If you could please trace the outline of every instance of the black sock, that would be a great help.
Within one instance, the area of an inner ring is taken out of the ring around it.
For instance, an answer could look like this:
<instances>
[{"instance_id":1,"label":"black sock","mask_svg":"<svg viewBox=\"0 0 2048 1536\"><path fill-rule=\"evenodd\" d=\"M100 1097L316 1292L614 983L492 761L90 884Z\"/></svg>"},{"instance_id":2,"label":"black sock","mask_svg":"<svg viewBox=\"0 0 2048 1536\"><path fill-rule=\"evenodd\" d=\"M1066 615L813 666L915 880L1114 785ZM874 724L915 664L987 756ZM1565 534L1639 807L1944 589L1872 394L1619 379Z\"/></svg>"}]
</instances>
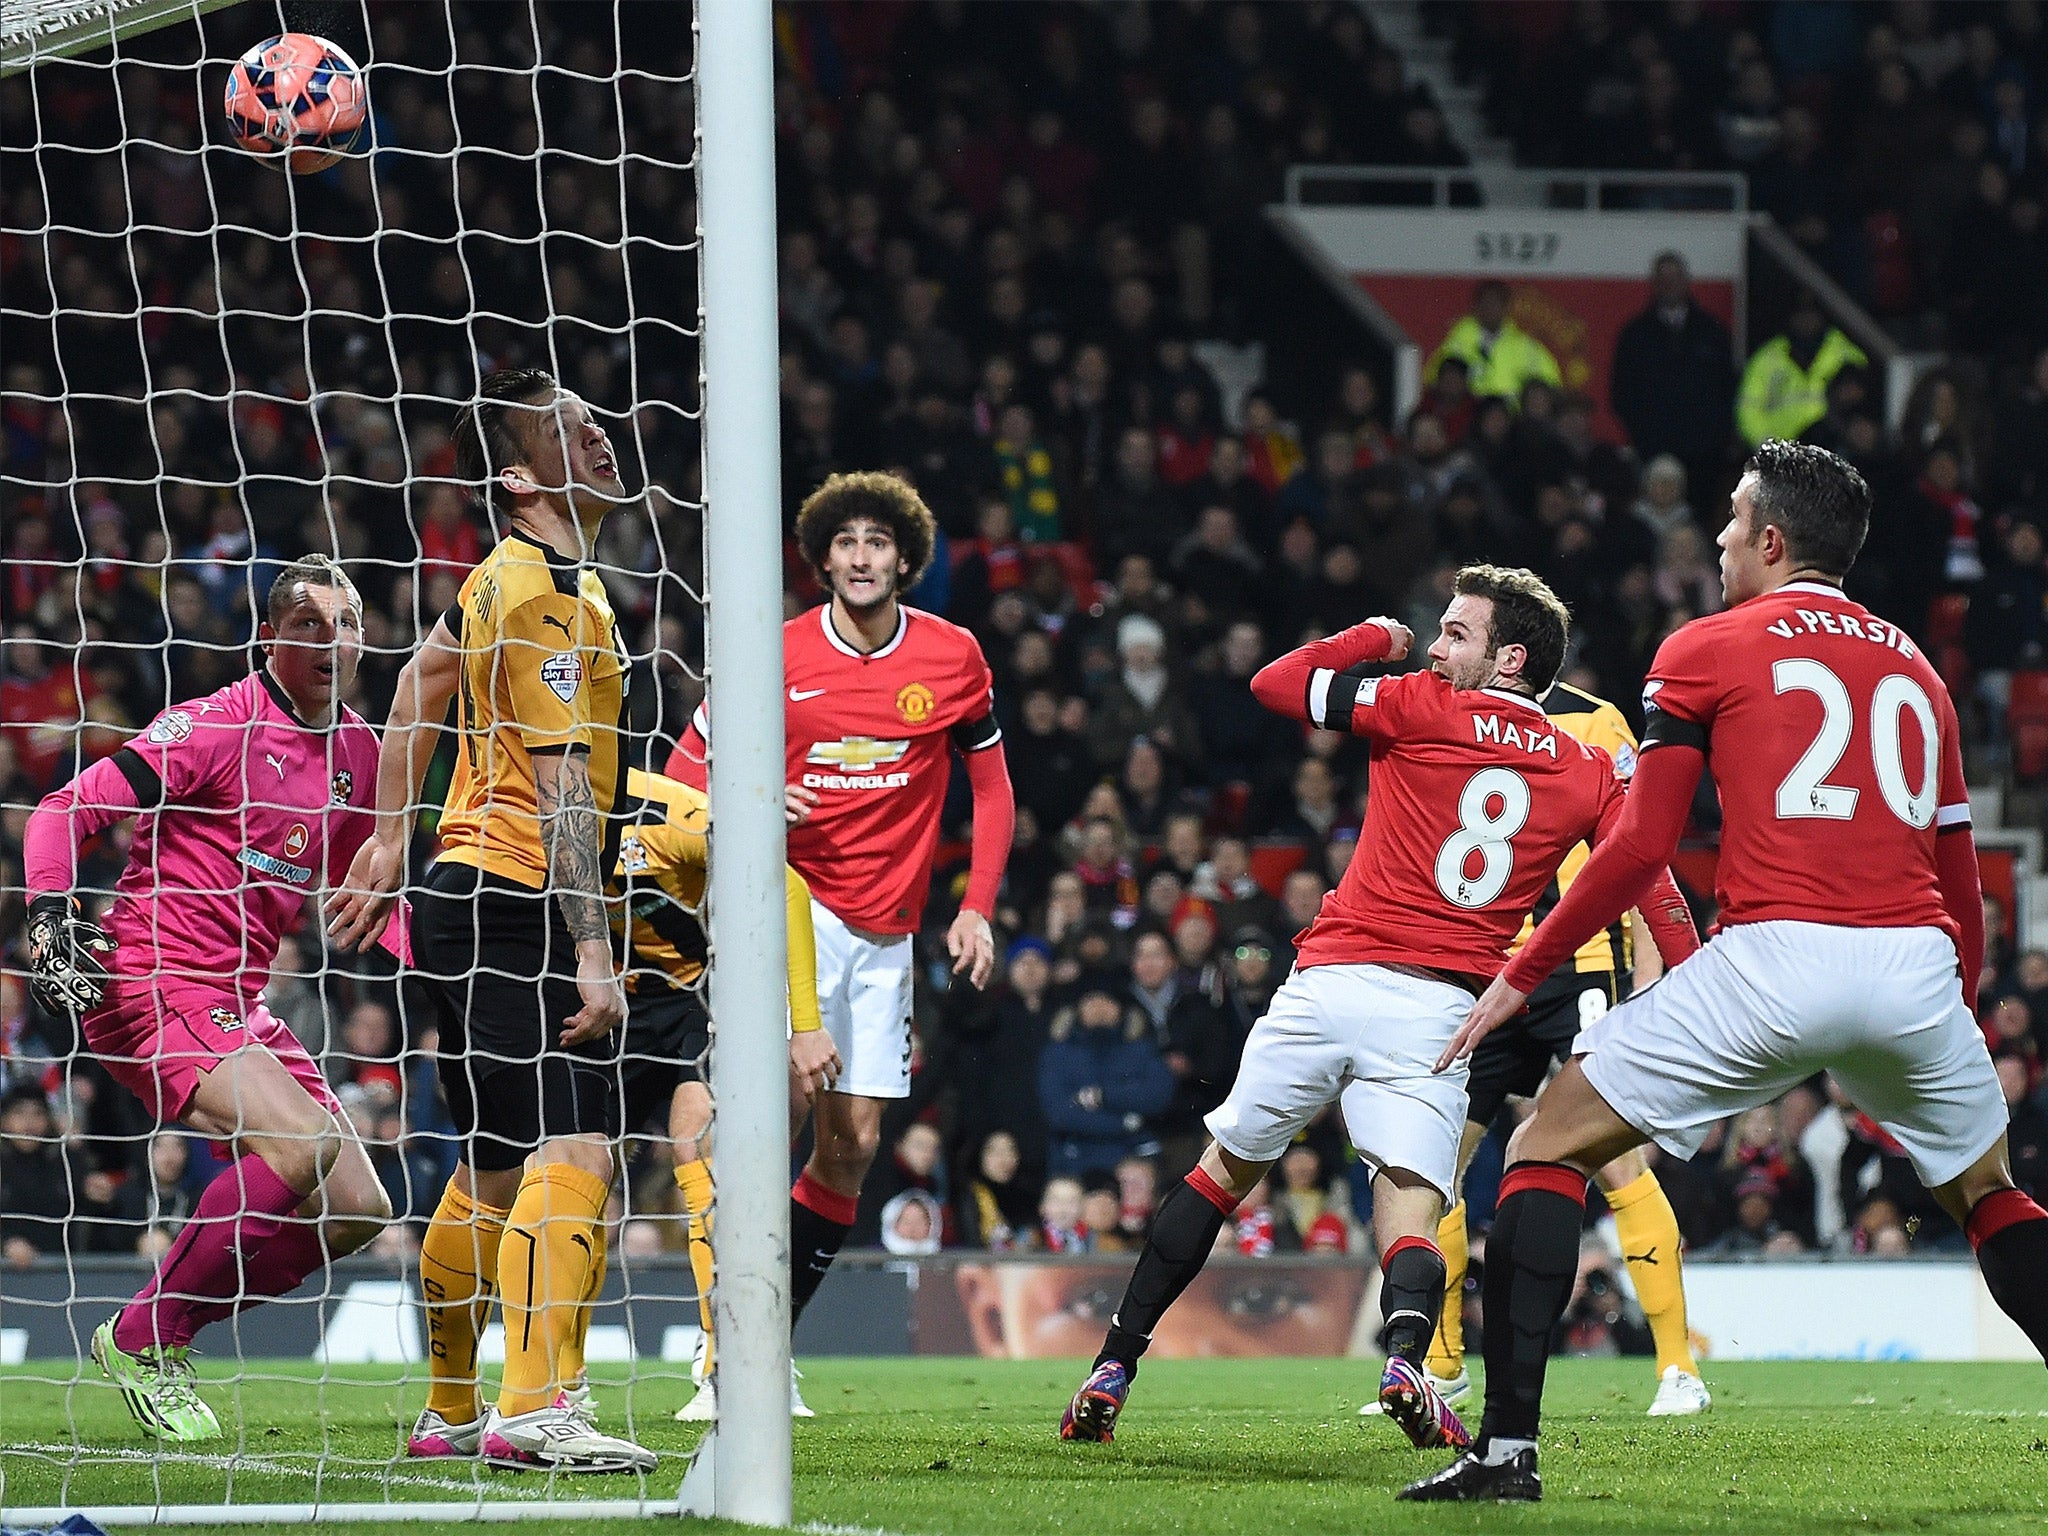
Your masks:
<instances>
[{"instance_id":1,"label":"black sock","mask_svg":"<svg viewBox=\"0 0 2048 1536\"><path fill-rule=\"evenodd\" d=\"M1385 1327L1385 1347L1390 1355L1397 1355L1420 1367L1435 1332L1444 1300L1447 1265L1440 1251L1428 1239L1413 1237L1397 1240L1384 1258L1380 1304Z\"/></svg>"},{"instance_id":2,"label":"black sock","mask_svg":"<svg viewBox=\"0 0 2048 1536\"><path fill-rule=\"evenodd\" d=\"M1203 1268L1226 1218L1225 1210L1194 1181L1198 1179L1220 1198L1229 1198L1198 1168L1185 1182L1173 1189L1158 1208L1148 1237L1096 1361L1096 1366L1115 1359L1133 1376L1160 1318Z\"/></svg>"},{"instance_id":3,"label":"black sock","mask_svg":"<svg viewBox=\"0 0 2048 1536\"><path fill-rule=\"evenodd\" d=\"M823 1188L806 1173L800 1178L791 1201L790 1251L791 1261L791 1307L792 1327L814 1296L849 1231L855 1202ZM817 1210L815 1206L833 1204L831 1215ZM844 1214L845 1222L833 1218Z\"/></svg>"},{"instance_id":4,"label":"black sock","mask_svg":"<svg viewBox=\"0 0 2048 1536\"><path fill-rule=\"evenodd\" d=\"M2018 1324L2040 1354L2048 1361L2048 1216L2026 1195L2010 1188L1985 1197L1971 1213L1967 1228L1989 1291L2000 1308Z\"/></svg>"},{"instance_id":5,"label":"black sock","mask_svg":"<svg viewBox=\"0 0 2048 1536\"><path fill-rule=\"evenodd\" d=\"M1569 1301L1576 1277L1585 1198L1585 1176L1564 1164L1523 1162L1506 1175L1486 1251L1484 1353L1487 1367L1484 1436L1534 1440L1537 1436L1544 1380L1553 1332Z\"/></svg>"}]
</instances>

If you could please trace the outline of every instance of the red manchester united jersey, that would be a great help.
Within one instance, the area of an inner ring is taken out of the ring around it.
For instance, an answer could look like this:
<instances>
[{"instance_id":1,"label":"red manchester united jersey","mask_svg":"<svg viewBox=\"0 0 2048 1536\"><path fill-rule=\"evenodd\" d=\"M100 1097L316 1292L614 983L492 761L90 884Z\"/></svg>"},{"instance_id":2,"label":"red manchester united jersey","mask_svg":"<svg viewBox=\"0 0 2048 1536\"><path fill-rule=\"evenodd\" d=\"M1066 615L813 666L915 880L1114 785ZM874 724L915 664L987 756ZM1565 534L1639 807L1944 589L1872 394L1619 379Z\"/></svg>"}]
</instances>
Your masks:
<instances>
[{"instance_id":1,"label":"red manchester united jersey","mask_svg":"<svg viewBox=\"0 0 2048 1536\"><path fill-rule=\"evenodd\" d=\"M1535 700L1503 689L1456 690L1430 671L1380 678L1318 669L1307 686L1310 723L1370 740L1370 791L1359 846L1343 878L1298 942L1300 967L1342 963L1402 963L1493 976L1566 855L1580 842L1603 835L1620 813L1624 793L1611 757L1561 731Z\"/></svg>"},{"instance_id":2,"label":"red manchester united jersey","mask_svg":"<svg viewBox=\"0 0 2048 1536\"><path fill-rule=\"evenodd\" d=\"M1645 686L1645 751L1668 742L1702 747L1723 802L1723 833L1715 884L1722 925L1782 919L1850 926L1938 926L1956 932L1940 900L1935 860L1937 832L1970 821L1955 711L1940 677L1910 638L1827 583L1798 582L1724 612L1688 623L1661 646Z\"/></svg>"},{"instance_id":3,"label":"red manchester united jersey","mask_svg":"<svg viewBox=\"0 0 2048 1536\"><path fill-rule=\"evenodd\" d=\"M862 654L835 633L829 603L788 621L784 628L787 779L815 791L819 802L809 818L788 833L788 862L804 876L817 900L853 928L884 934L912 933L919 924L929 884L954 747L968 753L995 746L1001 735L992 715L992 676L978 642L968 631L921 610L902 606L897 634L874 653ZM707 789L705 762L711 736L708 710L700 706L669 764L670 777Z\"/></svg>"}]
</instances>

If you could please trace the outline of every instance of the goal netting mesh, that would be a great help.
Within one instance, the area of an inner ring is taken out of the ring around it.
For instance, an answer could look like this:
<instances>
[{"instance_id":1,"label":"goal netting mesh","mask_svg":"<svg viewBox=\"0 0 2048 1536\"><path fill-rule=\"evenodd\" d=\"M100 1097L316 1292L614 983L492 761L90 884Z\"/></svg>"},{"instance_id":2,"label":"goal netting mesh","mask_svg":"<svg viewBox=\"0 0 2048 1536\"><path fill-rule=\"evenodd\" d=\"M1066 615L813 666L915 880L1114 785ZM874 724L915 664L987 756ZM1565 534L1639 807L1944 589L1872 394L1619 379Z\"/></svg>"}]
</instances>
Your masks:
<instances>
[{"instance_id":1,"label":"goal netting mesh","mask_svg":"<svg viewBox=\"0 0 2048 1536\"><path fill-rule=\"evenodd\" d=\"M29 997L23 840L30 813L49 791L263 664L257 633L277 570L308 552L336 557L362 593L364 652L349 703L381 728L401 671L499 535L456 478L450 428L491 368L544 367L587 402L611 436L631 499L609 514L592 555L628 654L623 765L662 767L704 689L693 16L690 6L572 0L7 2L7 76L0 86L0 398L4 424L0 801L0 1094L0 1502L8 1515L76 1508L156 1520L425 1504L564 1514L598 1500L672 1501L696 1428L671 1421L689 1396L698 1317L664 1115L629 1129L605 1220L610 1272L589 1314L585 1351L600 1425L663 1454L658 1471L603 1479L505 1474L469 1461L407 1458L406 1435L426 1396L428 1334L420 1303L419 1241L460 1150L435 1071L435 1016L389 955L342 953L326 941L317 890L281 944L261 997L325 1075L396 1213L374 1242L274 1301L217 1310L194 1339L197 1390L223 1431L217 1440L180 1444L145 1437L89 1352L93 1333L143 1286L228 1160L220 1144L158 1120L110 1071L74 1019L42 1010ZM230 140L221 105L231 64L253 46L284 31L318 34L352 55L368 84L369 120L360 149L327 172L293 177ZM76 891L89 915L106 910L125 867L159 853L119 818L82 843ZM430 860L456 748L446 727L415 817L410 882ZM248 901L258 885L294 882L289 845L215 898L166 894L151 920L176 929L186 900ZM504 1343L496 1308L481 1346L487 1399ZM260 806L267 770L244 764L245 799Z\"/></svg>"}]
</instances>

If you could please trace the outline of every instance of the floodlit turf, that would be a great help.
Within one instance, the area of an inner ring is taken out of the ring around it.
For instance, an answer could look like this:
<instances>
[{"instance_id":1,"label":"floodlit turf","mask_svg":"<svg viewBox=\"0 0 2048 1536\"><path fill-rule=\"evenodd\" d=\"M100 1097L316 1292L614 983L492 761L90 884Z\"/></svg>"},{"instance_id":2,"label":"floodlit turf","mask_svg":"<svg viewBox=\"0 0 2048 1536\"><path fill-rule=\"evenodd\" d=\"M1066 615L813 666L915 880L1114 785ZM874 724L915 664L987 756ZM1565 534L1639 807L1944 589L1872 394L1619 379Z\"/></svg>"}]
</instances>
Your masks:
<instances>
[{"instance_id":1,"label":"floodlit turf","mask_svg":"<svg viewBox=\"0 0 2048 1536\"><path fill-rule=\"evenodd\" d=\"M797 1521L907 1533L1005 1533L1483 1531L1827 1532L1831 1531L2048 1532L2048 1374L2033 1366L1773 1363L1709 1366L1716 1407L1703 1419L1650 1421L1642 1416L1653 1386L1648 1361L1563 1361L1554 1366L1542 1466L1547 1500L1536 1509L1408 1507L1391 1501L1393 1490L1447 1458L1409 1450L1383 1419L1359 1420L1354 1409L1377 1380L1368 1361L1162 1361L1147 1366L1113 1447L1060 1444L1056 1421L1082 1364L889 1359L812 1361L804 1389L820 1418L796 1426ZM221 1500L256 1503L381 1498L384 1463L423 1397L421 1385L396 1381L397 1367L338 1368L325 1390L282 1382L242 1386L238 1417L225 1385L206 1386L231 1436L247 1435L240 1463L171 1455L152 1461L113 1391L94 1380L68 1390L0 1372L0 1500L7 1507L110 1505ZM647 1495L671 1498L698 1429L667 1417L688 1389L671 1378L631 1392L637 1429L665 1457ZM541 1479L401 1461L391 1498L449 1500L473 1496L476 1475L494 1498L545 1497ZM562 1479L559 1497L633 1497L632 1478ZM644 1530L644 1525L555 1520L549 1533ZM629 1391L614 1384L601 1394L606 1423L621 1426ZM319 1486L314 1468L323 1439L342 1456ZM304 1376L304 1364L273 1362L259 1369ZM418 1532L423 1526L349 1527Z\"/></svg>"}]
</instances>

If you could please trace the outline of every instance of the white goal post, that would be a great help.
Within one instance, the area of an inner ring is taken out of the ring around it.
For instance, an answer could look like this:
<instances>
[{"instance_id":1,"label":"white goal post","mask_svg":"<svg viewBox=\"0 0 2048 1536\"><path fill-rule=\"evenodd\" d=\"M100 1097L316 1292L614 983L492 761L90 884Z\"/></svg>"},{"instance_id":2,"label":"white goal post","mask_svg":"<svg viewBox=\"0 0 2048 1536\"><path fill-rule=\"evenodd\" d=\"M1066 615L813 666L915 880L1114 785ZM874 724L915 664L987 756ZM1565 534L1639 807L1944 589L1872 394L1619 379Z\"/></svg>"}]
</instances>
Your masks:
<instances>
[{"instance_id":1,"label":"white goal post","mask_svg":"<svg viewBox=\"0 0 2048 1536\"><path fill-rule=\"evenodd\" d=\"M0 233L21 264L0 298L0 333L36 338L0 361L12 445L29 417L48 424L32 455L0 454L0 578L27 601L6 616L47 635L76 709L29 722L62 745L38 795L187 697L186 680L245 676L269 575L313 539L373 595L364 658L388 682L442 613L448 567L464 558L443 517L451 421L490 366L543 366L586 397L610 431L635 502L612 516L589 561L629 622L634 735L657 771L701 690L720 693L704 992L715 999L717 1422L700 1444L670 1414L688 1398L697 1303L659 1180L627 1181L587 1345L601 1426L661 1453L656 1471L606 1477L509 1473L404 1454L427 1374L417 1239L376 1246L272 1302L203 1325L199 1383L225 1438L184 1448L140 1437L85 1345L151 1272L129 1249L84 1247L86 1161L66 1165L71 1204L53 1249L0 1275L0 1518L37 1529L79 1512L103 1526L499 1521L703 1515L774 1527L792 1523L779 440L772 1L409 0L7 0L0 14L9 113ZM220 106L228 65L275 32L329 30L363 68L372 119L359 152L329 172L292 178L233 147ZM365 1133L402 1223L432 1214L443 1175L411 1150L434 1093L417 1010L388 964L376 980L393 999L389 1050L358 1050L354 957L324 965L310 902L301 988L327 1036L314 1062L349 1059L394 1082L399 1131ZM89 1128L91 1051L31 1061L53 1117L47 1142L113 1147L147 1191L145 1245L173 1187L159 1179L153 1123ZM102 851L78 890L104 903L120 858ZM104 591L123 582L142 595L111 628ZM30 520L52 535L24 561L15 539ZM19 900L18 868L1 856L0 906ZM660 1226L663 1254L636 1251L634 1225ZM0 1091L26 1083L19 1056L0 1060ZM437 813L445 784L430 774L419 812Z\"/></svg>"}]
</instances>

